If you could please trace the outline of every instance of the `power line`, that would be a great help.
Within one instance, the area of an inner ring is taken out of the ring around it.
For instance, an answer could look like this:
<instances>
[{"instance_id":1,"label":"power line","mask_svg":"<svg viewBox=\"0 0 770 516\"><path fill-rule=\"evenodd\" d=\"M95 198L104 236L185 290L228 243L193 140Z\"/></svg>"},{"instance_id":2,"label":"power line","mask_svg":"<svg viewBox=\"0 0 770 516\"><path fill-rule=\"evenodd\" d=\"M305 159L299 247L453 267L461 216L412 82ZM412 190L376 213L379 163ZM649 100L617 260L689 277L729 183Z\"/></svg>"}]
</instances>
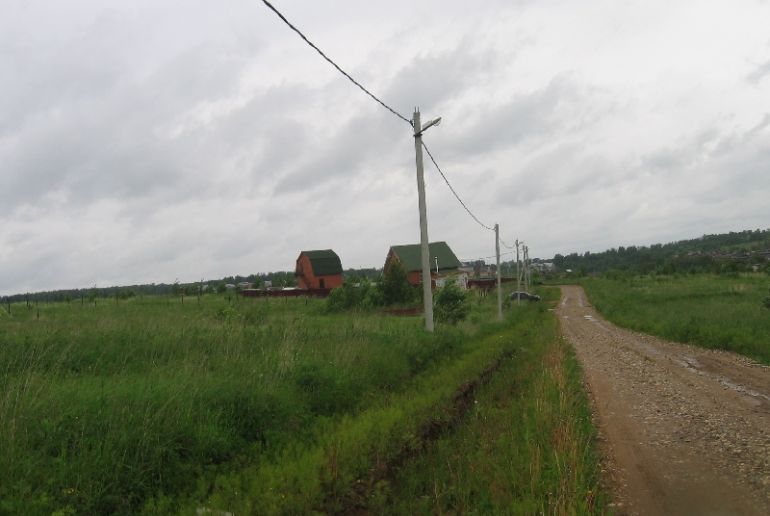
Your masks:
<instances>
[{"instance_id":1,"label":"power line","mask_svg":"<svg viewBox=\"0 0 770 516\"><path fill-rule=\"evenodd\" d=\"M453 194L463 207L468 213L479 225L488 230L492 231L495 229L481 222L470 210L467 206L462 200L454 189L449 181L440 168L430 151L426 145L423 140L422 144L431 160Z\"/></svg>"},{"instance_id":2,"label":"power line","mask_svg":"<svg viewBox=\"0 0 770 516\"><path fill-rule=\"evenodd\" d=\"M468 259L462 259L459 261L464 262L470 262L474 261L491 259L496 258L496 254L491 256L483 257ZM504 255L514 254L515 250L510 252L500 253L500 256L506 256Z\"/></svg>"},{"instance_id":3,"label":"power line","mask_svg":"<svg viewBox=\"0 0 770 516\"><path fill-rule=\"evenodd\" d=\"M265 5L270 9L289 27L295 32L309 45L315 50L328 62L354 84L370 97L399 118L412 126L412 121L403 116L374 95L347 73L306 37L303 33L287 20L285 16L278 11L271 3L266 0L262 0Z\"/></svg>"},{"instance_id":4,"label":"power line","mask_svg":"<svg viewBox=\"0 0 770 516\"><path fill-rule=\"evenodd\" d=\"M501 239L500 240L501 244L508 249L515 249L515 247L513 246L509 246L506 242Z\"/></svg>"},{"instance_id":5,"label":"power line","mask_svg":"<svg viewBox=\"0 0 770 516\"><path fill-rule=\"evenodd\" d=\"M291 29L297 34L312 48L326 60L330 64L350 81L366 94L397 117L414 127L413 122L385 103L373 94L346 72L313 43L280 12L268 0L262 0L265 5L271 10ZM434 165L455 197L471 217L482 227L493 232L494 228L485 224L477 217L473 213L463 201L457 193L437 163L435 159L425 143L421 140L422 146L426 151ZM511 249L511 247L504 244L507 248ZM512 253L503 253L500 255L510 254ZM494 257L488 257L483 259L489 259Z\"/></svg>"},{"instance_id":6,"label":"power line","mask_svg":"<svg viewBox=\"0 0 770 516\"><path fill-rule=\"evenodd\" d=\"M267 0L262 0L265 5L271 10L290 28L295 32L310 46L317 52L328 62L349 80L370 97L393 114L402 120L413 126L413 122L393 109L369 91L346 72L313 43L280 12ZM449 181L439 166L428 148L422 140L422 145L425 149L431 160L453 194L470 216L481 226L486 229L491 231L495 229L483 223L473 214L454 189Z\"/></svg>"}]
</instances>

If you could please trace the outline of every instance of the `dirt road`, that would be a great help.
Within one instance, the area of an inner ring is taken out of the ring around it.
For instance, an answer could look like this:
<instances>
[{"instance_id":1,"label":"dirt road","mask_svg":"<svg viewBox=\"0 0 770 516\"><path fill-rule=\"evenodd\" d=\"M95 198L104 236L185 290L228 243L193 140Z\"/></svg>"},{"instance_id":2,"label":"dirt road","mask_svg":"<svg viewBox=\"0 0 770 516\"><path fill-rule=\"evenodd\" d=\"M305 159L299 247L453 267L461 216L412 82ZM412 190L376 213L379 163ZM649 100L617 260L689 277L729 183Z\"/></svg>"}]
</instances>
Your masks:
<instances>
[{"instance_id":1,"label":"dirt road","mask_svg":"<svg viewBox=\"0 0 770 516\"><path fill-rule=\"evenodd\" d=\"M563 333L576 349L592 399L604 455L603 474L612 494L615 513L648 515L659 514L770 514L770 368L756 364L741 356L669 342L616 327L601 318L588 302L581 287L562 287L562 299L557 310Z\"/></svg>"}]
</instances>

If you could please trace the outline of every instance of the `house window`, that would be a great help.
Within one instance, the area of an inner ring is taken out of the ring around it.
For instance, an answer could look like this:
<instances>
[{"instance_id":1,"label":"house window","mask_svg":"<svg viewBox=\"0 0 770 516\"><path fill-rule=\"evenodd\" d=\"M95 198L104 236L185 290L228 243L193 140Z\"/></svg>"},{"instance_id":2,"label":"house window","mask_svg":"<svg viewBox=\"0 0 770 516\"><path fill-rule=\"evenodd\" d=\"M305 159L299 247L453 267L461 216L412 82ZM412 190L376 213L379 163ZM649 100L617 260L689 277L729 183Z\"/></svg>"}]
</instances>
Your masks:
<instances>
[{"instance_id":1,"label":"house window","mask_svg":"<svg viewBox=\"0 0 770 516\"><path fill-rule=\"evenodd\" d=\"M319 281L319 288L321 289L325 289L325 280L324 278L320 278Z\"/></svg>"}]
</instances>

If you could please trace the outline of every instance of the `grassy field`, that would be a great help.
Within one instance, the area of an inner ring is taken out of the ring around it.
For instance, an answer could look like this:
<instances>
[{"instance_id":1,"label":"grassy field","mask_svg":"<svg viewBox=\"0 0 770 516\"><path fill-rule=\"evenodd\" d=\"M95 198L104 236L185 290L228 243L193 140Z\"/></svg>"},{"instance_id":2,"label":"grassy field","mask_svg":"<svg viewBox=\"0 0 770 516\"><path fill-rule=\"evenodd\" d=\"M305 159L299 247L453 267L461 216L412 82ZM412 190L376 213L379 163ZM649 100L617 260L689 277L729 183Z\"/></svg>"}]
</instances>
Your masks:
<instances>
[{"instance_id":1,"label":"grassy field","mask_svg":"<svg viewBox=\"0 0 770 516\"><path fill-rule=\"evenodd\" d=\"M434 442L415 460L407 462L389 478L379 483L368 503L375 513L404 514L592 514L605 512L606 497L597 486L597 459L593 445L594 434L588 403L582 387L580 370L571 348L562 340L558 339L555 321L551 317L547 324L536 325L528 334L525 342L477 392L463 423Z\"/></svg>"},{"instance_id":2,"label":"grassy field","mask_svg":"<svg viewBox=\"0 0 770 516\"><path fill-rule=\"evenodd\" d=\"M750 357L766 364L770 364L770 311L763 306L763 300L769 296L770 279L766 274L659 276L648 276L614 280L597 278L588 278L581 281L591 302L603 315L616 324L676 341L695 344L706 347L733 351Z\"/></svg>"},{"instance_id":3,"label":"grassy field","mask_svg":"<svg viewBox=\"0 0 770 516\"><path fill-rule=\"evenodd\" d=\"M470 319L456 327L439 327L434 336L423 332L420 317L387 317L370 312L328 314L323 301L298 299L236 301L213 295L184 300L152 297L115 301L99 300L97 304L59 303L29 308L19 304L0 316L0 479L0 513L24 514L189 513L201 506L234 509L237 513L335 511L355 501L356 487L405 453L418 447L426 424L453 417L453 396L459 387L478 378L489 365L521 349L531 336L550 326L552 317L541 305L518 309L504 324L494 323L493 297L474 301ZM541 354L518 353L524 361L540 360Z\"/></svg>"}]
</instances>

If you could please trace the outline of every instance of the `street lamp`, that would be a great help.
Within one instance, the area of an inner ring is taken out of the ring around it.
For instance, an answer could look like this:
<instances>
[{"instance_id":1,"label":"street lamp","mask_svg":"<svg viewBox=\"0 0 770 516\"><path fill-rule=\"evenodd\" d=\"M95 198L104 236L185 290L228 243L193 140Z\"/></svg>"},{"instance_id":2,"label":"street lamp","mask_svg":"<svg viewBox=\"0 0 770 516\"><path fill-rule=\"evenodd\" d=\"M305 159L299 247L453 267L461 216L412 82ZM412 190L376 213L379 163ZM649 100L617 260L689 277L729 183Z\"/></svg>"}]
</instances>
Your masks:
<instances>
[{"instance_id":1,"label":"street lamp","mask_svg":"<svg viewBox=\"0 0 770 516\"><path fill-rule=\"evenodd\" d=\"M440 123L440 117L427 122L424 128L421 124L419 109L416 108L413 115L417 175L418 197L421 244L421 261L425 324L426 331L434 332L433 309L431 281L429 258L429 244L427 226L427 216L424 179L422 145L422 133L429 128Z\"/></svg>"},{"instance_id":2,"label":"street lamp","mask_svg":"<svg viewBox=\"0 0 770 516\"><path fill-rule=\"evenodd\" d=\"M420 133L421 134L431 127L440 125L440 123L442 119L443 118L439 117L428 122L423 126L422 127Z\"/></svg>"}]
</instances>

